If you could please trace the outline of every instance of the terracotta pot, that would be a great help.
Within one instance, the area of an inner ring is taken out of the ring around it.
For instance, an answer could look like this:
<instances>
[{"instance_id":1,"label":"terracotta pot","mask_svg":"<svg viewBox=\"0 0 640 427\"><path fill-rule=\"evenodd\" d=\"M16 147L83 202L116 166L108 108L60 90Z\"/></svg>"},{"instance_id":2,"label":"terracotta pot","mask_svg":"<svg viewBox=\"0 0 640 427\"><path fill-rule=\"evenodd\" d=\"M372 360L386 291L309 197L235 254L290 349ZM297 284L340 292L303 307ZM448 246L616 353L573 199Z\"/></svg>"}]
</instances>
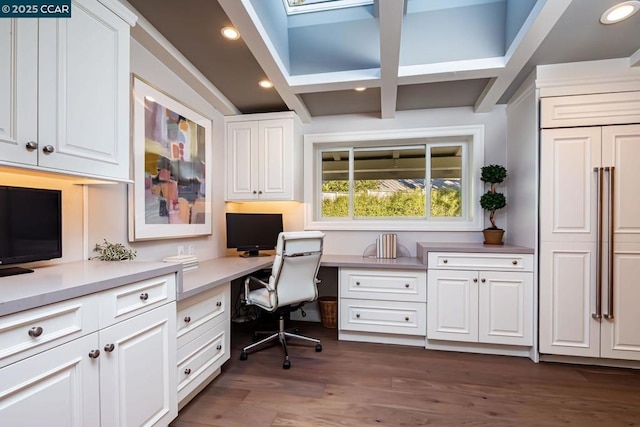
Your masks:
<instances>
[{"instance_id":1,"label":"terracotta pot","mask_svg":"<svg viewBox=\"0 0 640 427\"><path fill-rule=\"evenodd\" d=\"M502 241L504 233L504 229L492 229L488 228L483 230L484 240L483 244L490 245L503 245L503 241Z\"/></svg>"}]
</instances>

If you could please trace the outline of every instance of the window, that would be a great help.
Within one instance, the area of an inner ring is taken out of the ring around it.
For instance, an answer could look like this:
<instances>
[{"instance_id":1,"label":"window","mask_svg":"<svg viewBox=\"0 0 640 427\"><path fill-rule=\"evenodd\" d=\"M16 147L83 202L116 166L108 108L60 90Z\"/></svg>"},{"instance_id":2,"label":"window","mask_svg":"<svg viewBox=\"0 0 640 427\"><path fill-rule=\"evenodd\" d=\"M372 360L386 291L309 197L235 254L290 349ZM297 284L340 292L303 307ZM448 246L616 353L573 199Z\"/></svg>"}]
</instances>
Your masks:
<instances>
[{"instance_id":1,"label":"window","mask_svg":"<svg viewBox=\"0 0 640 427\"><path fill-rule=\"evenodd\" d=\"M374 4L373 0L283 0L284 2L285 9L288 15L322 11L339 9L357 6L366 6Z\"/></svg>"},{"instance_id":2,"label":"window","mask_svg":"<svg viewBox=\"0 0 640 427\"><path fill-rule=\"evenodd\" d=\"M305 190L305 200L308 205L306 223L307 228L332 229L439 230L480 230L482 225L482 212L477 201L481 183L479 179L479 165L483 164L483 126L369 133L306 135L305 180L308 184Z\"/></svg>"}]
</instances>

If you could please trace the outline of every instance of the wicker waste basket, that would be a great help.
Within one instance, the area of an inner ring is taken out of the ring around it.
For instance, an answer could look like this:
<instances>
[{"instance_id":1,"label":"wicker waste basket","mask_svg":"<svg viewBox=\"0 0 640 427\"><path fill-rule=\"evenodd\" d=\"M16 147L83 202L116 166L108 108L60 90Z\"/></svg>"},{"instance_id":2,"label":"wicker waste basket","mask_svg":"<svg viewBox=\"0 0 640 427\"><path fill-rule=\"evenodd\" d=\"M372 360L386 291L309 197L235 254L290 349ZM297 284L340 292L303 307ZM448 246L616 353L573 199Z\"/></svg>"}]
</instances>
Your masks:
<instances>
[{"instance_id":1,"label":"wicker waste basket","mask_svg":"<svg viewBox=\"0 0 640 427\"><path fill-rule=\"evenodd\" d=\"M337 328L337 306L338 304L337 297L328 296L318 297L318 301L321 317L322 326L328 328Z\"/></svg>"}]
</instances>

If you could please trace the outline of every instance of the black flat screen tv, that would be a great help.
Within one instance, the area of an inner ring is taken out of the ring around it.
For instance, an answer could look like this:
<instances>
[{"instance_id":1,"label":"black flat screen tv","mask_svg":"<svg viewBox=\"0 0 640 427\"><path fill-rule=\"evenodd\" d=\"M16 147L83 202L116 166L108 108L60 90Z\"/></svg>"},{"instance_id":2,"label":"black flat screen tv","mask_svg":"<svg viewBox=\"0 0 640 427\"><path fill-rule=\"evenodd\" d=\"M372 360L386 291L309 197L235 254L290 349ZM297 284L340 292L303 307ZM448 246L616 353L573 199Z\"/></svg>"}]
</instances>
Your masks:
<instances>
[{"instance_id":1,"label":"black flat screen tv","mask_svg":"<svg viewBox=\"0 0 640 427\"><path fill-rule=\"evenodd\" d=\"M236 248L238 252L243 252L242 256L260 256L260 250L266 250L275 249L279 233L283 231L283 223L282 214L260 213L226 213L227 248Z\"/></svg>"},{"instance_id":2,"label":"black flat screen tv","mask_svg":"<svg viewBox=\"0 0 640 427\"><path fill-rule=\"evenodd\" d=\"M0 277L9 275L32 272L33 270L17 267L4 268L5 265L31 262L62 257L62 212L61 191L57 190L40 189L8 186L0 186Z\"/></svg>"}]
</instances>

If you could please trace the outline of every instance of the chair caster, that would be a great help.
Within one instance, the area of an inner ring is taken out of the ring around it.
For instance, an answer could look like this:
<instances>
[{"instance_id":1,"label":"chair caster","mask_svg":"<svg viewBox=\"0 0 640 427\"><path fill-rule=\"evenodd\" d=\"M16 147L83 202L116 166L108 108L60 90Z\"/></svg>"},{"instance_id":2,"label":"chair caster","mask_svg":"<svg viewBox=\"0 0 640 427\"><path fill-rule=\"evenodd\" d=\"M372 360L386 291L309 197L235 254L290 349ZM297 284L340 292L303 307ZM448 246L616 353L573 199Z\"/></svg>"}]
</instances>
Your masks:
<instances>
[{"instance_id":1,"label":"chair caster","mask_svg":"<svg viewBox=\"0 0 640 427\"><path fill-rule=\"evenodd\" d=\"M315 348L316 353L317 352L321 352L322 350L322 346L321 344L317 344Z\"/></svg>"},{"instance_id":2,"label":"chair caster","mask_svg":"<svg viewBox=\"0 0 640 427\"><path fill-rule=\"evenodd\" d=\"M289 360L285 360L283 363L283 369L290 369L291 365L290 361Z\"/></svg>"},{"instance_id":3,"label":"chair caster","mask_svg":"<svg viewBox=\"0 0 640 427\"><path fill-rule=\"evenodd\" d=\"M247 360L248 356L249 355L245 352L242 352L240 356L240 360L244 361Z\"/></svg>"}]
</instances>

